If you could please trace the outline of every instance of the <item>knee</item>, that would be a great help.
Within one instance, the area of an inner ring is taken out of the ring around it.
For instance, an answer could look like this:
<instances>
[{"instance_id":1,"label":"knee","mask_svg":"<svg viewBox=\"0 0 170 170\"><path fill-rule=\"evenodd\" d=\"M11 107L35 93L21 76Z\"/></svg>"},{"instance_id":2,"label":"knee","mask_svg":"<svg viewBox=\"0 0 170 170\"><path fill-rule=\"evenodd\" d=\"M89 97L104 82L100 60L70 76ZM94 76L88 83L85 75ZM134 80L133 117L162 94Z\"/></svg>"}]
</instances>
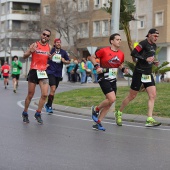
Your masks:
<instances>
[{"instance_id":1,"label":"knee","mask_svg":"<svg viewBox=\"0 0 170 170\"><path fill-rule=\"evenodd\" d=\"M46 100L48 95L49 94L42 94L41 97L42 99Z\"/></svg>"},{"instance_id":2,"label":"knee","mask_svg":"<svg viewBox=\"0 0 170 170\"><path fill-rule=\"evenodd\" d=\"M156 93L152 93L154 94L149 95L149 98L153 100L157 99L156 98Z\"/></svg>"},{"instance_id":3,"label":"knee","mask_svg":"<svg viewBox=\"0 0 170 170\"><path fill-rule=\"evenodd\" d=\"M109 104L110 106L114 103L116 99L114 98L113 98L109 100Z\"/></svg>"},{"instance_id":4,"label":"knee","mask_svg":"<svg viewBox=\"0 0 170 170\"><path fill-rule=\"evenodd\" d=\"M134 99L136 96L136 94L130 94L128 97L130 101Z\"/></svg>"}]
</instances>

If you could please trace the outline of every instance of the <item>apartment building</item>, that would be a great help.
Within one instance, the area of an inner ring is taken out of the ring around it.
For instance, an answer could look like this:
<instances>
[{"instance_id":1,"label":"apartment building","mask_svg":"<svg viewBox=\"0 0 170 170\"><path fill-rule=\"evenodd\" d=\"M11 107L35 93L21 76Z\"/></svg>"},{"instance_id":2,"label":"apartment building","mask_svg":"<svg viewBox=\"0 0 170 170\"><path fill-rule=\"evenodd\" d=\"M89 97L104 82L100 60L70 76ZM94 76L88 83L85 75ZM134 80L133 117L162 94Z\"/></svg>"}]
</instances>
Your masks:
<instances>
[{"instance_id":1,"label":"apartment building","mask_svg":"<svg viewBox=\"0 0 170 170\"><path fill-rule=\"evenodd\" d=\"M26 76L27 72L28 72L30 63L30 59L24 61L21 57L23 56L24 51L28 48L29 44L39 39L40 27L40 0L26 0L28 1L22 0L1 0L0 3L0 59L3 65L3 61L7 61L11 64L11 60L14 55L18 55L19 59L23 62L22 76Z\"/></svg>"},{"instance_id":2,"label":"apartment building","mask_svg":"<svg viewBox=\"0 0 170 170\"><path fill-rule=\"evenodd\" d=\"M155 28L159 30L160 36L157 42L157 45L162 47L162 48L158 56L158 59L161 63L165 61L170 61L170 31L169 29L170 23L169 19L170 15L170 0L163 0L165 1L157 0L135 0L136 9L136 13L134 14L138 21L131 21L130 24L131 35L133 42L138 42L146 38L145 36L150 28ZM86 46L93 46L99 48L109 45L108 38L111 33L110 24L111 16L101 9L105 3L107 7L108 0L78 0L78 11L89 17L85 17L79 21L79 35L77 38L78 50L82 56L86 56L89 54ZM118 30L122 38L122 43L121 48L125 54L125 60L131 61L130 51L128 47L126 37L123 30ZM168 72L166 76L170 77L170 72Z\"/></svg>"}]
</instances>

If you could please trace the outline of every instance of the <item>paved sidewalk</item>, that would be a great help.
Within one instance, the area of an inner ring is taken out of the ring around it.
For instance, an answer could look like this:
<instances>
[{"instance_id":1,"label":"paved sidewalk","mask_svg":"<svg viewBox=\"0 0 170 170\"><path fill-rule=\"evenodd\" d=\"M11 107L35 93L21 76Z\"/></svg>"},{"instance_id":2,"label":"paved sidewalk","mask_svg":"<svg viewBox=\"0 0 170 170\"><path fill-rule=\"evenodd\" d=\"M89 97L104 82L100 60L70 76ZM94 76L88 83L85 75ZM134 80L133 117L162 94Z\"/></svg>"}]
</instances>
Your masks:
<instances>
[{"instance_id":1,"label":"paved sidewalk","mask_svg":"<svg viewBox=\"0 0 170 170\"><path fill-rule=\"evenodd\" d=\"M91 116L91 108L78 108L67 106L60 105L54 104L53 105L53 110L69 113L83 115L87 116ZM147 116L140 115L128 114L123 114L122 119L125 121L136 122L145 123ZM160 122L164 125L170 126L170 118L166 118L158 117L154 116L155 119ZM113 119L114 122L114 107L112 107L108 113L105 118L108 119ZM128 86L128 81L118 81L117 84L117 86ZM84 84L80 86L89 87L97 87L100 85L92 83L87 83L89 84ZM67 82L63 82L60 83L60 87L62 83L66 83ZM33 103L37 105L38 102ZM68 81L67 84L69 84ZM78 84L77 82L76 85ZM72 84L71 82L70 84Z\"/></svg>"}]
</instances>

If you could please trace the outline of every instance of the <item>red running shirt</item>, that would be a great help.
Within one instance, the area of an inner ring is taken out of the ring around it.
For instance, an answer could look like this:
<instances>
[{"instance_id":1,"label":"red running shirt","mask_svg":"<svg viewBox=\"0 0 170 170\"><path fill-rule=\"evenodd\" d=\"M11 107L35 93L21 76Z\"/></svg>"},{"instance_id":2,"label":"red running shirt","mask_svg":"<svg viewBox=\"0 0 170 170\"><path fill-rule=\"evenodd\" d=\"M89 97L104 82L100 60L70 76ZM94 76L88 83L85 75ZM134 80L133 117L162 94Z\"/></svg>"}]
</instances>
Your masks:
<instances>
[{"instance_id":1,"label":"red running shirt","mask_svg":"<svg viewBox=\"0 0 170 170\"><path fill-rule=\"evenodd\" d=\"M97 58L100 58L100 66L104 68L118 68L124 61L124 53L121 51L120 50L116 51L111 50L111 47L107 47L103 48L97 51L95 54Z\"/></svg>"},{"instance_id":2,"label":"red running shirt","mask_svg":"<svg viewBox=\"0 0 170 170\"><path fill-rule=\"evenodd\" d=\"M3 76L9 76L10 66L8 65L3 65L1 68Z\"/></svg>"},{"instance_id":3,"label":"red running shirt","mask_svg":"<svg viewBox=\"0 0 170 170\"><path fill-rule=\"evenodd\" d=\"M46 70L47 66L48 58L48 54L50 53L50 49L49 44L43 45L39 43L41 42L36 42L37 46L36 50L34 50L36 51L32 53L32 59L30 67L30 69L34 69L43 71Z\"/></svg>"}]
</instances>

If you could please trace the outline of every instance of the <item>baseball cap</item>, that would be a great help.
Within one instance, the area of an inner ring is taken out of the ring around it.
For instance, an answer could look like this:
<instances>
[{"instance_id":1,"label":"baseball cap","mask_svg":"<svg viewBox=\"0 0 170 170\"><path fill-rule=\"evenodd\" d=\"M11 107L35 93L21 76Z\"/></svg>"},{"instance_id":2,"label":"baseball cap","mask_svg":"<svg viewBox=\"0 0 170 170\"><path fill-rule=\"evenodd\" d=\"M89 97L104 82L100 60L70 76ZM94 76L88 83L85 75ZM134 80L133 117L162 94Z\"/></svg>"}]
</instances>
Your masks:
<instances>
[{"instance_id":1,"label":"baseball cap","mask_svg":"<svg viewBox=\"0 0 170 170\"><path fill-rule=\"evenodd\" d=\"M58 38L57 37L54 41L54 43L58 42L58 40L61 44L61 40Z\"/></svg>"},{"instance_id":2,"label":"baseball cap","mask_svg":"<svg viewBox=\"0 0 170 170\"><path fill-rule=\"evenodd\" d=\"M149 30L147 35L146 36L147 38L149 34L159 34L158 30L154 28L153 28Z\"/></svg>"}]
</instances>

